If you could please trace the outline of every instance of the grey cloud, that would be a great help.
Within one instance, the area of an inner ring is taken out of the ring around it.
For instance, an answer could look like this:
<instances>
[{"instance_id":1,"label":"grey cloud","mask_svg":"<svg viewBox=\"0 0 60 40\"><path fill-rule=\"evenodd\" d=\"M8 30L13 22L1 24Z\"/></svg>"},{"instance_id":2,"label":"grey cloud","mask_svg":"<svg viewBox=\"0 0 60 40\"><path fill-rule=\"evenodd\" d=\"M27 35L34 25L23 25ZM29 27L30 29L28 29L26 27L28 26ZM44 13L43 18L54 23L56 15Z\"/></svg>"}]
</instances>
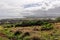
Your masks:
<instances>
[{"instance_id":1,"label":"grey cloud","mask_svg":"<svg viewBox=\"0 0 60 40\"><path fill-rule=\"evenodd\" d=\"M31 11L30 12L34 13L34 15L28 16L25 17L60 17L60 7L55 7L57 8L46 10L48 11L42 10L37 10L33 11L35 10Z\"/></svg>"},{"instance_id":2,"label":"grey cloud","mask_svg":"<svg viewBox=\"0 0 60 40\"><path fill-rule=\"evenodd\" d=\"M1 9L0 12L0 19L7 18L19 18L23 17L20 13L20 12L13 9L14 10L10 9Z\"/></svg>"},{"instance_id":3,"label":"grey cloud","mask_svg":"<svg viewBox=\"0 0 60 40\"><path fill-rule=\"evenodd\" d=\"M18 6L20 5L16 5L18 4L14 2L16 1L11 0L0 0L0 19L7 18L22 18L24 16L22 15L21 14L22 9L21 11L22 8Z\"/></svg>"},{"instance_id":4,"label":"grey cloud","mask_svg":"<svg viewBox=\"0 0 60 40\"><path fill-rule=\"evenodd\" d=\"M19 2L21 0L0 0L0 18L20 18L24 16L47 17L47 16L50 17L50 16L60 16L60 7L54 9L49 9L50 10L44 11L44 10L40 10L40 9L38 9L38 7L37 7L37 10L33 10L33 9L31 11L26 11L26 10L24 10L24 8L23 9L19 7L21 6L21 4L24 4ZM30 6L29 5L27 5L27 7L32 7L32 6L34 7L33 5L38 5L39 6L40 4L31 4ZM46 5L49 5L45 3ZM44 4L43 7L44 7ZM23 10L23 11L20 11ZM36 0L37 1L37 0ZM17 2L16 2L17 1ZM23 1L22 1L23 2ZM30 1L29 1L30 2ZM26 3L26 2L25 3ZM27 3L28 4L28 3ZM47 7L46 7L47 8ZM29 9L28 10L29 10ZM25 11L25 12L24 12Z\"/></svg>"}]
</instances>

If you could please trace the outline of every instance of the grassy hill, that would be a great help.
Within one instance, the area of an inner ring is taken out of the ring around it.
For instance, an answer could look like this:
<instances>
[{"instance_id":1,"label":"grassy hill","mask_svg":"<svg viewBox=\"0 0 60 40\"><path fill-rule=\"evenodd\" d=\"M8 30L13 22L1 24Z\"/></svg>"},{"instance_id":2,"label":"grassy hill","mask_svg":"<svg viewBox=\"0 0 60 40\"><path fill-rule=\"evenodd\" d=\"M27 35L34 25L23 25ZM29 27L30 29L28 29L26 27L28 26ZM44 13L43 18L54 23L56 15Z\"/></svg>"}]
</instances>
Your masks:
<instances>
[{"instance_id":1,"label":"grassy hill","mask_svg":"<svg viewBox=\"0 0 60 40\"><path fill-rule=\"evenodd\" d=\"M52 20L24 20L22 21L22 20L19 20L20 21L12 20L13 23L12 24L8 22L11 22L10 20L8 21L5 20L5 22L4 23L0 25L0 40L60 40L60 21L55 21L53 20L53 21ZM16 21L16 22L15 21Z\"/></svg>"}]
</instances>

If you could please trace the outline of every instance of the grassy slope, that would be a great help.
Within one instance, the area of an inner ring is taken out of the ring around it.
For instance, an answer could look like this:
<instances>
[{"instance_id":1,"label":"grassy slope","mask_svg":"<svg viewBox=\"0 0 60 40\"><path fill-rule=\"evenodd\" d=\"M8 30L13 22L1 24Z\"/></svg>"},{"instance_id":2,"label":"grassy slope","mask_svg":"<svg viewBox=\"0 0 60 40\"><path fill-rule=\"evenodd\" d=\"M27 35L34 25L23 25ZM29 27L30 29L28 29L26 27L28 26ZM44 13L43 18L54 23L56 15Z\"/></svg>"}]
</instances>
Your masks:
<instances>
[{"instance_id":1,"label":"grassy slope","mask_svg":"<svg viewBox=\"0 0 60 40\"><path fill-rule=\"evenodd\" d=\"M53 30L43 31L40 30L40 26L33 26L35 27L31 26L27 27L22 27L10 28L10 30L12 30L14 32L18 31L22 31L23 33L21 35L26 32L29 32L30 33L30 37L36 36L42 39L43 40L43 39L48 40L60 40L60 23L55 23L54 25L53 23L54 29ZM9 40L6 38L2 37L3 39L0 39L0 40L4 40L4 39ZM0 27L0 30L5 29L2 27ZM0 36L1 36L1 35L0 34Z\"/></svg>"}]
</instances>

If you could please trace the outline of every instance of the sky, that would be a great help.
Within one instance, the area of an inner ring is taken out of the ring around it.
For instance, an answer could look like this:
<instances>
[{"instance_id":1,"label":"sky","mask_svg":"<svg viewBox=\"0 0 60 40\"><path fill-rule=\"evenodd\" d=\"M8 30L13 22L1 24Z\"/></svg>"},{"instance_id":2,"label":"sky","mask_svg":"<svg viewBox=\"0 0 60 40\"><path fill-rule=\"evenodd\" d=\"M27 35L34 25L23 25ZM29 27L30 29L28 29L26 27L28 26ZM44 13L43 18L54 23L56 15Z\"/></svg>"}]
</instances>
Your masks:
<instances>
[{"instance_id":1,"label":"sky","mask_svg":"<svg viewBox=\"0 0 60 40\"><path fill-rule=\"evenodd\" d=\"M35 16L37 17L38 15L39 17L44 16L60 16L60 10L59 12L60 8L60 0L0 0L0 18L22 18L26 16L32 16L30 15Z\"/></svg>"}]
</instances>

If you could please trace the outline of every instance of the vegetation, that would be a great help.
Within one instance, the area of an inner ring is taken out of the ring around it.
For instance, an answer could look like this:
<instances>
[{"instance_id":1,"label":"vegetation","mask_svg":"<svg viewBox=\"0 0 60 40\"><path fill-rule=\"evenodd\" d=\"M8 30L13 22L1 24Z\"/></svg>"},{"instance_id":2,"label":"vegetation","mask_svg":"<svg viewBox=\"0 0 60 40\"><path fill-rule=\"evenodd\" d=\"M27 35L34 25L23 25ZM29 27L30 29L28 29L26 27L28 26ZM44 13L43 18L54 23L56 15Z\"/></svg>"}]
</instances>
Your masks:
<instances>
[{"instance_id":1,"label":"vegetation","mask_svg":"<svg viewBox=\"0 0 60 40\"><path fill-rule=\"evenodd\" d=\"M48 30L53 29L53 27L51 23L45 22L44 23L41 28L41 30Z\"/></svg>"},{"instance_id":2,"label":"vegetation","mask_svg":"<svg viewBox=\"0 0 60 40\"><path fill-rule=\"evenodd\" d=\"M13 23L6 22L0 25L0 40L60 40L60 22L55 22L51 20L23 20L25 21L21 21ZM54 22L54 23L53 24L53 22Z\"/></svg>"},{"instance_id":3,"label":"vegetation","mask_svg":"<svg viewBox=\"0 0 60 40\"><path fill-rule=\"evenodd\" d=\"M57 20L55 21L60 21L60 17L59 17L55 19Z\"/></svg>"},{"instance_id":4,"label":"vegetation","mask_svg":"<svg viewBox=\"0 0 60 40\"><path fill-rule=\"evenodd\" d=\"M6 23L2 24L2 26L6 28L15 27L21 27L32 26L39 26L43 25L45 21L43 20L24 20L26 21L17 22L13 24L9 23L10 24Z\"/></svg>"}]
</instances>

